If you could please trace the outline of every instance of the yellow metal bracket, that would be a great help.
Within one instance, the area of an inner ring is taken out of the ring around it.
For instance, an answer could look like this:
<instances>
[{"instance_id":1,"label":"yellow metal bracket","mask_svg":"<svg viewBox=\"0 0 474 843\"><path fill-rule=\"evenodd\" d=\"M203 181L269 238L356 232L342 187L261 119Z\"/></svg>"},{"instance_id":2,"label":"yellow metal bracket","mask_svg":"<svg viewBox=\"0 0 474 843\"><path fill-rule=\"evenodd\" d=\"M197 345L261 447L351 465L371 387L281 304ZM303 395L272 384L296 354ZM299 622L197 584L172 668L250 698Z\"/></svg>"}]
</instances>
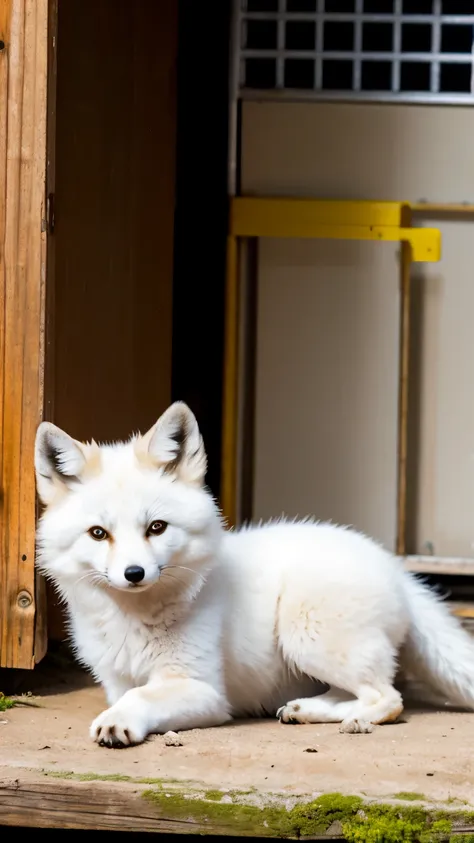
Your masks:
<instances>
[{"instance_id":1,"label":"yellow metal bracket","mask_svg":"<svg viewBox=\"0 0 474 843\"><path fill-rule=\"evenodd\" d=\"M230 524L235 524L237 511L237 420L239 401L238 375L240 355L239 344L239 240L266 238L302 238L360 240L401 243L401 314L399 402L398 551L403 554L406 499L406 470L410 280L410 266L413 261L438 262L441 256L441 235L439 229L411 227L413 205L408 202L326 200L302 198L236 197L231 199L227 256L226 308L222 464L221 502L224 515Z\"/></svg>"},{"instance_id":2,"label":"yellow metal bracket","mask_svg":"<svg viewBox=\"0 0 474 843\"><path fill-rule=\"evenodd\" d=\"M412 261L437 262L441 255L441 236L439 229L406 227L402 223L405 214L410 211L410 204L405 202L386 202L323 200L284 198L262 198L241 197L231 200L229 235L241 238L299 238L365 240L410 243L412 250Z\"/></svg>"}]
</instances>

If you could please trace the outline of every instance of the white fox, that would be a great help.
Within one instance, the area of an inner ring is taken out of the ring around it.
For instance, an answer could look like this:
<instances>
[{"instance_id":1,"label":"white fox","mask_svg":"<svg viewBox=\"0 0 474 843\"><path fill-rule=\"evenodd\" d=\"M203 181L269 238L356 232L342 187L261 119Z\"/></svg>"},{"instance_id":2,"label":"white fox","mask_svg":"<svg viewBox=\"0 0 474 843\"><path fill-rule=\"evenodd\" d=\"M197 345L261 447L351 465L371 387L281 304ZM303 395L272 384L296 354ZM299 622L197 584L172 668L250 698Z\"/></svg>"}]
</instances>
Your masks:
<instances>
[{"instance_id":1,"label":"white fox","mask_svg":"<svg viewBox=\"0 0 474 843\"><path fill-rule=\"evenodd\" d=\"M342 722L342 732L369 732L373 725L396 721L403 709L402 697L393 684L399 660L456 704L474 708L474 643L437 597L405 571L400 561L360 533L330 524L278 522L234 531L225 530L215 501L204 486L206 455L195 417L184 403L174 403L146 435L110 445L81 444L50 423L40 424L37 434L35 461L39 496L46 507L38 528L38 567L51 579L67 605L72 638L78 657L104 687L109 707L92 722L90 736L102 746L117 747L141 743L149 734L221 725L233 717L277 715L283 723Z\"/></svg>"}]
</instances>

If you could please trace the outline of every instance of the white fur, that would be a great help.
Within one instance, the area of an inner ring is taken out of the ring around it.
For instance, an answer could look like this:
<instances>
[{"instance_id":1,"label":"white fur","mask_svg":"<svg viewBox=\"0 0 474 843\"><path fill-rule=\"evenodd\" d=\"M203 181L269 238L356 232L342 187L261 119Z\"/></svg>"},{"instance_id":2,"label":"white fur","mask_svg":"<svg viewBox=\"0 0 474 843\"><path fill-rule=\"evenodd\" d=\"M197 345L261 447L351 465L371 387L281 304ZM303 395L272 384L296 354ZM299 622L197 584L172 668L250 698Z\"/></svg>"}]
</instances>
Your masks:
<instances>
[{"instance_id":1,"label":"white fur","mask_svg":"<svg viewBox=\"0 0 474 843\"><path fill-rule=\"evenodd\" d=\"M341 722L343 732L371 731L372 725L397 719L404 705L393 685L398 659L457 703L474 707L474 643L434 595L404 571L401 562L362 534L329 524L277 522L233 532L224 530L215 502L203 486L207 460L194 416L184 404L174 404L147 435L109 446L81 445L50 424L41 425L37 434L36 465L39 494L47 506L39 527L38 567L51 579L67 604L72 638L79 658L104 686L109 706L91 725L91 738L108 747L142 742L149 733L220 725L232 717L277 714L283 723ZM123 576L126 566L139 564L146 572L141 586L131 586ZM169 523L163 534L146 538L147 527L156 519ZM98 543L87 532L93 525L105 528L111 537ZM331 686L325 694L320 682Z\"/></svg>"}]
</instances>

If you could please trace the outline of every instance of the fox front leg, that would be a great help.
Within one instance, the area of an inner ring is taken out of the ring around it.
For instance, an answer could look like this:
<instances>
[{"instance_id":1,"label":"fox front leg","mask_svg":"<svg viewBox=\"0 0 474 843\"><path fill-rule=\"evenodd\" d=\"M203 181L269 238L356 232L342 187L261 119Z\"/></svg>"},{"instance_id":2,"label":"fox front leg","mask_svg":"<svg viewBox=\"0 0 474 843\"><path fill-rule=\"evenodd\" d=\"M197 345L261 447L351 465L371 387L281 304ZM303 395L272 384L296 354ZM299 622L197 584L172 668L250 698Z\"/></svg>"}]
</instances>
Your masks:
<instances>
[{"instance_id":1,"label":"fox front leg","mask_svg":"<svg viewBox=\"0 0 474 843\"><path fill-rule=\"evenodd\" d=\"M93 722L90 729L90 737L101 746L112 748L122 748L142 743L149 734L209 727L221 725L230 719L229 707L225 697L209 684L199 680L187 678L179 678L171 680L157 681L129 690L115 703L99 715Z\"/></svg>"}]
</instances>

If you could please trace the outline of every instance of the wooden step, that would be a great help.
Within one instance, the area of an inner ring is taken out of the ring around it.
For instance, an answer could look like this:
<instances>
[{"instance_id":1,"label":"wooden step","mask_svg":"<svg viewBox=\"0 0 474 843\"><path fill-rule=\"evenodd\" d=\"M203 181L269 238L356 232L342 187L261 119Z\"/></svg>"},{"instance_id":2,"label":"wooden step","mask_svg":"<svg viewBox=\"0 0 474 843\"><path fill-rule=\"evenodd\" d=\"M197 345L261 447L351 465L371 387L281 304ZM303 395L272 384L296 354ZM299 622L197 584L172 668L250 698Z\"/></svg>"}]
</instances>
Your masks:
<instances>
[{"instance_id":1,"label":"wooden step","mask_svg":"<svg viewBox=\"0 0 474 843\"><path fill-rule=\"evenodd\" d=\"M404 557L404 563L406 570L415 573L437 575L470 576L474 577L474 558L454 557L441 557L429 555L408 555Z\"/></svg>"}]
</instances>

